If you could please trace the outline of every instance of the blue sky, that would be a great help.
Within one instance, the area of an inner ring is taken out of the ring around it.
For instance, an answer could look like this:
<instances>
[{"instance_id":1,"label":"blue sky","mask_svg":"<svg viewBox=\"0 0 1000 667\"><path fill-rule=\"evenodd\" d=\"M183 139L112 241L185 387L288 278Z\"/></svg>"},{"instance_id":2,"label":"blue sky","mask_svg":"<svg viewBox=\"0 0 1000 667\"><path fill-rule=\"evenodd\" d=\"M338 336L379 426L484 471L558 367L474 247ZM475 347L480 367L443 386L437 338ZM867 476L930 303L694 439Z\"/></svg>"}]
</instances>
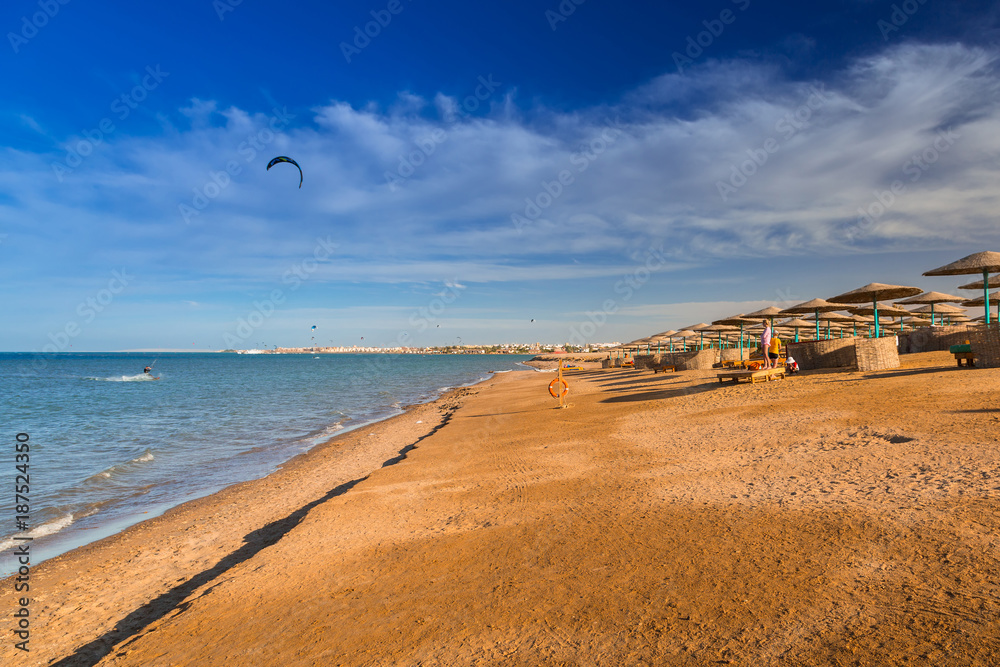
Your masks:
<instances>
[{"instance_id":1,"label":"blue sky","mask_svg":"<svg viewBox=\"0 0 1000 667\"><path fill-rule=\"evenodd\" d=\"M921 272L981 250L996 250L1000 144L997 3L847 1L812 4L745 0L711 2L428 2L412 0L337 3L186 0L152 6L75 0L12 0L0 9L0 75L5 84L0 112L0 272L5 309L0 350L210 349L303 344L434 344L627 339L760 308L831 296L876 280L952 292L963 278L923 278ZM265 166L276 155L290 155L303 166L304 186L292 165Z\"/></svg>"}]
</instances>

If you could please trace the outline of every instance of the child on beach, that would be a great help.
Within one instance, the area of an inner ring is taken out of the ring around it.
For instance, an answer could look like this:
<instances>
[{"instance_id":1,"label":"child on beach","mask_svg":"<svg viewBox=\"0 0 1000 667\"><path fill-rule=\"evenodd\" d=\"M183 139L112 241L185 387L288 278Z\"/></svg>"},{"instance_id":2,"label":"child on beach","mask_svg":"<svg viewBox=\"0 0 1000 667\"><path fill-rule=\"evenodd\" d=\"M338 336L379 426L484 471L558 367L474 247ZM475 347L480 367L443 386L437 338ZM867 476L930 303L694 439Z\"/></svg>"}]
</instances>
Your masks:
<instances>
[{"instance_id":1,"label":"child on beach","mask_svg":"<svg viewBox=\"0 0 1000 667\"><path fill-rule=\"evenodd\" d=\"M776 336L771 338L768 350L767 358L768 357L769 368L776 368L778 364L777 361L780 355L782 343L780 339Z\"/></svg>"}]
</instances>

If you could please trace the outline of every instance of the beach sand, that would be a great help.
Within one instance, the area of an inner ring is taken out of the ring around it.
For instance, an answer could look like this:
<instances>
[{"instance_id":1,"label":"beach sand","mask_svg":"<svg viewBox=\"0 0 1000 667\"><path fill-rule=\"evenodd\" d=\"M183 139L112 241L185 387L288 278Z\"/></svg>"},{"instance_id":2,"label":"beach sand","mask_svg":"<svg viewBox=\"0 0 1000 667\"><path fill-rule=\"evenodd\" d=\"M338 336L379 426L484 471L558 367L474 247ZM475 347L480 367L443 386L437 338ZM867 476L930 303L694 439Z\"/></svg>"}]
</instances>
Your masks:
<instances>
[{"instance_id":1,"label":"beach sand","mask_svg":"<svg viewBox=\"0 0 1000 667\"><path fill-rule=\"evenodd\" d=\"M232 487L32 568L31 653L16 652L6 628L0 658L3 665L557 665L887 665L989 665L1000 655L1000 406L1000 370L956 368L950 354L932 353L903 357L904 368L876 373L818 372L758 385L719 384L711 371L662 374L627 369L568 372L571 407L559 411L545 390L552 373L509 373L336 439L298 458L267 478ZM0 606L9 620L16 596L8 579L0 591Z\"/></svg>"}]
</instances>

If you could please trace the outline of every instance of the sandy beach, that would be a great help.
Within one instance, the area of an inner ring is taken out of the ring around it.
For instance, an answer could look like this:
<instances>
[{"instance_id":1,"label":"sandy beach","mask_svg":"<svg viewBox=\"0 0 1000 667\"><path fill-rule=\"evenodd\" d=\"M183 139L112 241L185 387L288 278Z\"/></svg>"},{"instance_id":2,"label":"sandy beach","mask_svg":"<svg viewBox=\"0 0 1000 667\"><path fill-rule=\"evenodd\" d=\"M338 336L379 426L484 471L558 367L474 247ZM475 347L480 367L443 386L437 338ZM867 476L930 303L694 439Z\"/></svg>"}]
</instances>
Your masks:
<instances>
[{"instance_id":1,"label":"sandy beach","mask_svg":"<svg viewBox=\"0 0 1000 667\"><path fill-rule=\"evenodd\" d=\"M3 665L715 665L989 665L1000 653L1000 465L995 454L1000 434L1000 372L956 367L950 355L938 352L903 356L901 369L878 372L814 372L756 385L722 385L709 370L656 375L648 371L590 369L568 373L570 407L559 411L545 390L552 373L508 373L336 439L299 457L264 479L237 485L32 568L30 654L15 650L8 630L0 650ZM7 626L18 596L7 579L0 590Z\"/></svg>"}]
</instances>

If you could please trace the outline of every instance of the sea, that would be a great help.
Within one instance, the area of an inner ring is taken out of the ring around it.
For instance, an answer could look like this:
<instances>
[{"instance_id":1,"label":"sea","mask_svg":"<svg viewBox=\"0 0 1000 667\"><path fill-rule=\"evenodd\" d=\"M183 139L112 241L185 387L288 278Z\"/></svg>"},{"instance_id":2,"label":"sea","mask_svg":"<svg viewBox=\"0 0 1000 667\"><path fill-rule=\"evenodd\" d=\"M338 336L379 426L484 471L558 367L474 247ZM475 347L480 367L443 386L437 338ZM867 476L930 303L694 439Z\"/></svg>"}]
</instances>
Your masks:
<instances>
[{"instance_id":1,"label":"sea","mask_svg":"<svg viewBox=\"0 0 1000 667\"><path fill-rule=\"evenodd\" d=\"M0 490L0 575L15 572L14 536L31 537L32 564L102 538L184 502L205 496L232 484L266 476L284 462L340 433L402 413L405 406L431 401L449 389L474 384L499 372L534 370L518 355L132 353L84 353L41 356L29 353L0 353ZM18 452L19 441L26 441L28 452ZM142 369L150 364L153 372L146 376Z\"/></svg>"}]
</instances>

